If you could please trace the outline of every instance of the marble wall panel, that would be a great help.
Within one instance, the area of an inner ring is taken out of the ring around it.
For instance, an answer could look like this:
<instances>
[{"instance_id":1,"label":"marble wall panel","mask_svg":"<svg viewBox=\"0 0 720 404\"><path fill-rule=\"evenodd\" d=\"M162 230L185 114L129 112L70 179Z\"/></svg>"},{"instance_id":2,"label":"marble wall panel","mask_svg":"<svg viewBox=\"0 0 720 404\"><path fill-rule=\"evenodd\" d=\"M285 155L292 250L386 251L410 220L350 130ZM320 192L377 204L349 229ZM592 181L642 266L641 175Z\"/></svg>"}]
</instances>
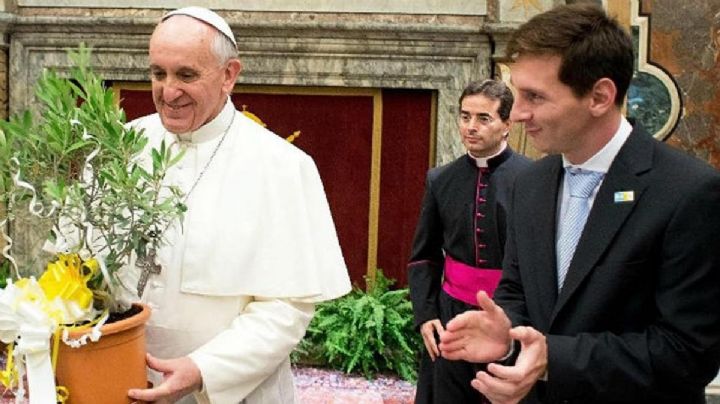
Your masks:
<instances>
[{"instance_id":1,"label":"marble wall panel","mask_svg":"<svg viewBox=\"0 0 720 404\"><path fill-rule=\"evenodd\" d=\"M683 114L674 132L667 142L676 146L720 168L720 80L720 14L720 0L691 1L683 2L683 7L678 7L677 2L672 0L647 0L642 3L642 12L651 14L651 37L650 60L660 65L670 73L679 85L683 102Z\"/></svg>"},{"instance_id":2,"label":"marble wall panel","mask_svg":"<svg viewBox=\"0 0 720 404\"><path fill-rule=\"evenodd\" d=\"M720 0L684 1L682 7L678 7L678 2L673 0L644 0L641 4L641 12L650 14L651 31L649 59L669 72L680 88L683 105L683 112L678 124L667 142L707 162L720 169L720 84L720 13ZM720 374L707 387L708 403L720 403Z\"/></svg>"}]
</instances>

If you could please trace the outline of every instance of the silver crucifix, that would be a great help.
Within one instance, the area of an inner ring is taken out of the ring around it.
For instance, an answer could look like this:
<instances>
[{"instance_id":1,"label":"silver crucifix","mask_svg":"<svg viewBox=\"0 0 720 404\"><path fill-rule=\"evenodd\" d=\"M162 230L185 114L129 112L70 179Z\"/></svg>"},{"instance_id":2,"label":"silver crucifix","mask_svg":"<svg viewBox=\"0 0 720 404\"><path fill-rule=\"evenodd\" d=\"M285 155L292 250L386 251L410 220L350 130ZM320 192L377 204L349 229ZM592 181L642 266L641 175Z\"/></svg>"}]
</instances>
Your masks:
<instances>
[{"instance_id":1,"label":"silver crucifix","mask_svg":"<svg viewBox=\"0 0 720 404\"><path fill-rule=\"evenodd\" d=\"M145 256L138 258L135 265L142 270L137 286L138 297L142 297L145 288L148 280L151 274L156 275L160 274L162 267L156 263L156 251L154 248L150 248Z\"/></svg>"}]
</instances>

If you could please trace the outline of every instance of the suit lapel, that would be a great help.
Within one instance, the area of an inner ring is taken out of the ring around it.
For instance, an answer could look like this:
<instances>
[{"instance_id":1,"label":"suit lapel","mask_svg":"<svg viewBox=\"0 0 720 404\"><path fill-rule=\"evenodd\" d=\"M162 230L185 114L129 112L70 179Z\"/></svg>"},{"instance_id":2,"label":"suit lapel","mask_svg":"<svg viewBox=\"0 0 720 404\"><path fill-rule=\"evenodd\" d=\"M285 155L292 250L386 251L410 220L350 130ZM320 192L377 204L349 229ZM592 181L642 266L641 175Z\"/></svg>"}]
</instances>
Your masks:
<instances>
[{"instance_id":1,"label":"suit lapel","mask_svg":"<svg viewBox=\"0 0 720 404\"><path fill-rule=\"evenodd\" d=\"M595 200L568 271L566 279L557 301L551 320L551 324L560 310L595 267L599 259L610 246L613 239L635 207L648 185L639 175L650 169L652 164L653 139L639 129L635 129L617 155L603 181ZM615 194L631 192L635 195L632 201L615 202Z\"/></svg>"},{"instance_id":2,"label":"suit lapel","mask_svg":"<svg viewBox=\"0 0 720 404\"><path fill-rule=\"evenodd\" d=\"M533 231L533 241L536 245L527 248L534 253L532 261L533 267L531 273L535 280L540 299L536 304L542 305L544 312L551 313L557 299L556 264L555 244L556 226L557 197L562 168L562 159L557 155L546 175L538 181L537 198L532 199L537 201L537 206L531 207L535 213Z\"/></svg>"}]
</instances>

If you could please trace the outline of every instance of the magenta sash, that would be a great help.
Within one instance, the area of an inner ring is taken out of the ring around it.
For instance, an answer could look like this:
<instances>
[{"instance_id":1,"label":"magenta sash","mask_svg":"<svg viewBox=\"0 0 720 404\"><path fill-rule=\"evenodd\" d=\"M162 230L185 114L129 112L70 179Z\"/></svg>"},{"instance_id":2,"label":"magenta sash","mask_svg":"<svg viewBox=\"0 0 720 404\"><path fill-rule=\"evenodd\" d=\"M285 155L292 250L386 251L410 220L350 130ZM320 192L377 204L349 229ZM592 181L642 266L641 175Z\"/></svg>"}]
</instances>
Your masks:
<instances>
[{"instance_id":1,"label":"magenta sash","mask_svg":"<svg viewBox=\"0 0 720 404\"><path fill-rule=\"evenodd\" d=\"M500 280L502 271L500 269L478 268L457 261L446 255L445 260L443 290L454 298L477 307L477 300L476 295L478 291L483 290L492 298Z\"/></svg>"}]
</instances>

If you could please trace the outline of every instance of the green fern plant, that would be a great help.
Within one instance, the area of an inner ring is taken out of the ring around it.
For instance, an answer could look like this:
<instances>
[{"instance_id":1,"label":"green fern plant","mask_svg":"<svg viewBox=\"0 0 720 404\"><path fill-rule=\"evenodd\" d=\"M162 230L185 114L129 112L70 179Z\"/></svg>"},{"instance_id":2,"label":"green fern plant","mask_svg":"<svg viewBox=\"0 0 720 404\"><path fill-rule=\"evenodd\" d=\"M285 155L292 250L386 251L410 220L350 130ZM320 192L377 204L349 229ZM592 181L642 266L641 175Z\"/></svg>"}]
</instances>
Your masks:
<instances>
[{"instance_id":1,"label":"green fern plant","mask_svg":"<svg viewBox=\"0 0 720 404\"><path fill-rule=\"evenodd\" d=\"M421 341L419 335L414 329L411 303L408 298L409 289L390 290L395 281L385 277L379 268L374 279L365 278L368 285L367 291L354 288L348 295L336 300L320 304L303 340L293 354L294 362L321 364L349 373L358 372L368 378L372 378L379 373L392 372L406 380L415 382L417 375L417 371Z\"/></svg>"}]
</instances>

